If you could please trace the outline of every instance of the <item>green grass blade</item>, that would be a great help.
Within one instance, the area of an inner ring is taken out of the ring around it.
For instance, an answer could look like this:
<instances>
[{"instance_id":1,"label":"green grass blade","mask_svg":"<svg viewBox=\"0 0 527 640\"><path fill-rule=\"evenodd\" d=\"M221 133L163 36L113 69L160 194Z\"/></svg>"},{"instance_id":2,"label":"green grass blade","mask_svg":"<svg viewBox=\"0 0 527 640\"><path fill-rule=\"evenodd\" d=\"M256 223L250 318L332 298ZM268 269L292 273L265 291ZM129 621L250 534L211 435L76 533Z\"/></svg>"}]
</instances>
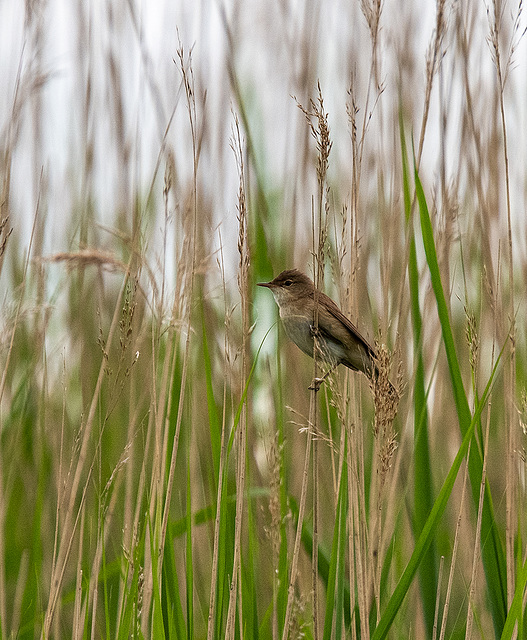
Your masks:
<instances>
[{"instance_id":1,"label":"green grass blade","mask_svg":"<svg viewBox=\"0 0 527 640\"><path fill-rule=\"evenodd\" d=\"M187 483L186 520L187 524L186 529L186 602L187 624L187 639L192 640L194 637L194 627L193 614L194 610L193 599L194 588L193 571L192 534L192 510L191 489L190 466L190 449L188 449L187 464Z\"/></svg>"},{"instance_id":2,"label":"green grass blade","mask_svg":"<svg viewBox=\"0 0 527 640\"><path fill-rule=\"evenodd\" d=\"M242 562L242 572L241 591L243 619L245 623L243 630L242 637L258 640L259 636L258 607L258 602L259 598L255 578L255 564L258 557L258 539L254 524L253 509L253 501L247 501L247 526L248 530L247 543L247 560Z\"/></svg>"},{"instance_id":3,"label":"green grass blade","mask_svg":"<svg viewBox=\"0 0 527 640\"><path fill-rule=\"evenodd\" d=\"M101 568L103 588L103 597L105 616L105 623L106 637L107 639L111 638L110 623L110 611L108 587L108 579L106 571L106 551L104 541L104 522L100 523L101 533L101 537L102 555Z\"/></svg>"},{"instance_id":4,"label":"green grass blade","mask_svg":"<svg viewBox=\"0 0 527 640\"><path fill-rule=\"evenodd\" d=\"M219 510L218 539L218 546L217 573L216 584L211 584L211 588L215 590L216 597L215 616L213 622L214 628L212 637L217 638L221 635L225 594L228 589L229 572L226 567L232 567L232 557L233 542L232 535L229 535L229 529L228 525L230 517L229 512L229 499L228 492L227 473L224 473L216 509ZM231 558L230 562L228 556Z\"/></svg>"},{"instance_id":5,"label":"green grass blade","mask_svg":"<svg viewBox=\"0 0 527 640\"><path fill-rule=\"evenodd\" d=\"M446 300L444 293L435 246L431 221L423 189L416 169L415 178L416 193L419 205L422 236L426 256L431 278L432 286L436 300L439 319L452 383L452 387L461 430L464 437L471 421L471 414L467 398L464 389L459 363L457 357L453 335Z\"/></svg>"},{"instance_id":6,"label":"green grass blade","mask_svg":"<svg viewBox=\"0 0 527 640\"><path fill-rule=\"evenodd\" d=\"M179 587L177 565L174 554L173 541L173 526L169 523L168 525L167 536L163 558L163 583L162 588L163 608L163 612L165 627L168 631L168 637L185 638L186 634L185 620L181 600L181 595Z\"/></svg>"},{"instance_id":7,"label":"green grass blade","mask_svg":"<svg viewBox=\"0 0 527 640\"><path fill-rule=\"evenodd\" d=\"M506 619L501 637L501 640L512 640L516 624L518 622L518 638L524 638L524 618L523 603L526 587L527 589L527 558L521 567L521 564L517 575L515 592Z\"/></svg>"},{"instance_id":8,"label":"green grass blade","mask_svg":"<svg viewBox=\"0 0 527 640\"><path fill-rule=\"evenodd\" d=\"M336 580L338 565L339 540L342 498L342 480L341 480L337 502L336 516L334 526L333 536L326 593L326 606L324 622L323 640L330 640L332 631L334 615L336 613L335 602Z\"/></svg>"},{"instance_id":9,"label":"green grass blade","mask_svg":"<svg viewBox=\"0 0 527 640\"><path fill-rule=\"evenodd\" d=\"M435 502L421 534L418 539L411 557L392 595L372 636L372 640L381 640L385 638L402 603L407 594L414 577L426 552L430 545L453 489L461 464L467 453L476 425L487 402L501 356L500 354L491 375L482 398L478 404L476 410L451 467Z\"/></svg>"},{"instance_id":10,"label":"green grass blade","mask_svg":"<svg viewBox=\"0 0 527 640\"><path fill-rule=\"evenodd\" d=\"M143 526L140 538L134 546L132 553L132 558L127 560L126 568L124 573L127 578L130 568L133 572L130 587L125 594L122 610L119 619L119 627L117 640L126 640L131 637L139 637L140 630L139 623L136 613L140 605L138 601L140 596L140 578L144 561L146 527ZM127 579L124 584L128 584Z\"/></svg>"},{"instance_id":11,"label":"green grass blade","mask_svg":"<svg viewBox=\"0 0 527 640\"><path fill-rule=\"evenodd\" d=\"M441 326L461 434L464 437L471 424L469 404L464 389L445 297L434 242L432 225L423 189L416 168L415 173L416 193L419 205L422 235L425 252L437 305L438 314ZM501 635L506 618L507 606L505 554L494 515L489 483L486 481L482 515L481 538L482 556L495 632L497 636ZM469 473L473 498L477 510L478 507L480 486L483 470L483 464L478 447L472 447L469 457Z\"/></svg>"},{"instance_id":12,"label":"green grass blade","mask_svg":"<svg viewBox=\"0 0 527 640\"><path fill-rule=\"evenodd\" d=\"M402 109L399 109L399 116L402 162L405 216L410 236L408 271L413 338L414 359L417 363L413 390L414 416L414 449L413 453L414 473L414 502L413 527L414 537L418 539L433 505L432 469L429 446L427 398L422 347L422 320L419 299L419 275L415 237L413 227L410 176L402 116ZM437 583L437 567L436 560L438 556L433 539L419 567L419 578L427 635L431 638L433 630Z\"/></svg>"},{"instance_id":13,"label":"green grass blade","mask_svg":"<svg viewBox=\"0 0 527 640\"><path fill-rule=\"evenodd\" d=\"M153 637L163 640L165 639L165 631L164 626L162 602L158 577L158 555L155 546L155 540L154 531L151 520L147 511L146 517L148 522L150 537L150 550L152 562L153 596L152 619L152 629Z\"/></svg>"},{"instance_id":14,"label":"green grass blade","mask_svg":"<svg viewBox=\"0 0 527 640\"><path fill-rule=\"evenodd\" d=\"M331 640L333 628L333 620L335 627L333 637L341 638L346 580L346 574L345 558L347 542L346 530L347 518L346 508L347 502L347 469L344 463L339 486L333 539L326 597L326 609L323 636L323 640Z\"/></svg>"},{"instance_id":15,"label":"green grass blade","mask_svg":"<svg viewBox=\"0 0 527 640\"><path fill-rule=\"evenodd\" d=\"M203 297L201 297L202 340L203 354L203 361L206 385L207 405L209 421L209 429L212 452L214 475L214 487L216 491L219 475L219 470L221 450L221 423L214 395L212 367L208 344Z\"/></svg>"},{"instance_id":16,"label":"green grass blade","mask_svg":"<svg viewBox=\"0 0 527 640\"><path fill-rule=\"evenodd\" d=\"M289 573L290 567L287 542L287 524L289 513L289 503L285 455L284 410L285 403L283 393L281 357L281 344L277 340L276 351L276 379L277 383L274 387L274 403L276 416L278 473L280 478L278 490L279 492L280 512L279 535L278 568L275 585L277 589L276 600L276 612L279 638L283 635L288 596Z\"/></svg>"}]
</instances>

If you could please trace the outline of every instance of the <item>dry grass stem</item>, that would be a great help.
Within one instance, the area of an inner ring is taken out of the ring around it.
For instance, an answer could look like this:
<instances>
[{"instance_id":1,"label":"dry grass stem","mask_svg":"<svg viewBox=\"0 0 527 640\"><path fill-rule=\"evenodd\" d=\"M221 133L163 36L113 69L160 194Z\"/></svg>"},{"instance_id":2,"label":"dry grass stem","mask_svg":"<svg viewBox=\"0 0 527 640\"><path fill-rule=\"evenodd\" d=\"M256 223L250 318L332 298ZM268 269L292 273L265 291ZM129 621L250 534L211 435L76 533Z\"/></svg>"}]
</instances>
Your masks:
<instances>
[{"instance_id":1,"label":"dry grass stem","mask_svg":"<svg viewBox=\"0 0 527 640\"><path fill-rule=\"evenodd\" d=\"M462 491L459 506L459 510L456 524L453 547L446 593L442 616L439 640L444 640L446 631L446 626L449 610L455 572L458 554L458 549L460 541L460 530L462 522L462 518L463 512L466 507L465 502L465 496L468 479L468 457L470 454L470 446L469 449L463 478Z\"/></svg>"},{"instance_id":2,"label":"dry grass stem","mask_svg":"<svg viewBox=\"0 0 527 640\"><path fill-rule=\"evenodd\" d=\"M238 241L239 264L238 277L238 287L241 295L242 329L240 399L248 381L249 367L249 342L250 329L249 306L249 271L250 261L248 241L247 222L248 214L246 196L244 157L244 152L238 119L235 115L233 135L231 145L234 152L239 172L238 209L238 220L239 224ZM241 571L241 552L243 517L245 506L246 468L246 459L248 420L247 399L244 399L237 432L237 465L235 535L233 573L232 577L225 635L226 638L235 638L235 615L237 607L241 607L241 595L239 591L239 575Z\"/></svg>"}]
</instances>

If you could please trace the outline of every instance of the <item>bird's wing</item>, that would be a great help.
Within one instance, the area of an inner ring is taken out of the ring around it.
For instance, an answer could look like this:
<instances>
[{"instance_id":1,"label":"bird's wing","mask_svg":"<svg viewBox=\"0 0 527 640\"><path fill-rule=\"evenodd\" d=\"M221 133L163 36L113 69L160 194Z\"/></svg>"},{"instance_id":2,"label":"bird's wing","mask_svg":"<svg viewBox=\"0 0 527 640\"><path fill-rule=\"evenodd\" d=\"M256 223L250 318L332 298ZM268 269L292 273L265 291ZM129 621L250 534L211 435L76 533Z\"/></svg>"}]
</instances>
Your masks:
<instances>
[{"instance_id":1,"label":"bird's wing","mask_svg":"<svg viewBox=\"0 0 527 640\"><path fill-rule=\"evenodd\" d=\"M368 342L362 335L357 328L342 312L334 301L328 296L322 292L319 292L319 302L324 302L327 309L332 316L337 320L341 322L344 327L341 331L347 331L353 335L362 345L370 357L375 357L375 351ZM333 326L330 332L330 328L325 326L323 316L319 315L319 327L323 332L340 339L345 345L346 341L346 336L339 337L338 332L335 331Z\"/></svg>"}]
</instances>

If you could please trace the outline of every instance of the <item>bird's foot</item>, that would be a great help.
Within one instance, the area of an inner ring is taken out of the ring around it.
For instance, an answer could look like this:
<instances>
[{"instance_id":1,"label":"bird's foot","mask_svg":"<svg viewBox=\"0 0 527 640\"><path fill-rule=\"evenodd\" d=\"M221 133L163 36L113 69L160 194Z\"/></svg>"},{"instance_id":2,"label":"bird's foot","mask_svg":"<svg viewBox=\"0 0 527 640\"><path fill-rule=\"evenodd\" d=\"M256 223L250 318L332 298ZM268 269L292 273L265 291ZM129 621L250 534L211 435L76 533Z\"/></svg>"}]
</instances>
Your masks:
<instances>
[{"instance_id":1,"label":"bird's foot","mask_svg":"<svg viewBox=\"0 0 527 640\"><path fill-rule=\"evenodd\" d=\"M320 335L320 329L312 324L309 325L310 332L312 337L319 337Z\"/></svg>"},{"instance_id":2,"label":"bird's foot","mask_svg":"<svg viewBox=\"0 0 527 640\"><path fill-rule=\"evenodd\" d=\"M309 390L313 390L317 393L319 391L320 387L325 380L326 376L319 378L314 378L309 387L308 388Z\"/></svg>"}]
</instances>

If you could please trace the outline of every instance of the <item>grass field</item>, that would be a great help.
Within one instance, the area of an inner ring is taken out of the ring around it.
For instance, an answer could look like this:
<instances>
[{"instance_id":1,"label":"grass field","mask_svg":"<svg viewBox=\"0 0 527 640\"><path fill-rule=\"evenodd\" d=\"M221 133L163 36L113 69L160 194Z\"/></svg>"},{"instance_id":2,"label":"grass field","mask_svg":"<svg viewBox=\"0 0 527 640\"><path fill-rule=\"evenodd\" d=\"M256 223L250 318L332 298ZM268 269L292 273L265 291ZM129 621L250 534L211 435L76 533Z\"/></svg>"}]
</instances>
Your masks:
<instances>
[{"instance_id":1,"label":"grass field","mask_svg":"<svg viewBox=\"0 0 527 640\"><path fill-rule=\"evenodd\" d=\"M48 53L55 34L50 6L38 1L13 27L12 73L3 71L0 113L0 289L3 301L0 358L0 639L58 638L312 638L320 640L351 638L527 638L526 389L526 139L524 23L521 3L438 2L429 6L362 0L352 5L233 6L178 23L162 2L158 48L135 3L79 3L71 10L70 63ZM320 366L286 340L270 293L255 286L292 266L306 271L336 300L378 350L379 383L340 367L316 393L308 388ZM221 45L207 39L209 21L218 21ZM386 393L388 378L398 387L397 399Z\"/></svg>"}]
</instances>

